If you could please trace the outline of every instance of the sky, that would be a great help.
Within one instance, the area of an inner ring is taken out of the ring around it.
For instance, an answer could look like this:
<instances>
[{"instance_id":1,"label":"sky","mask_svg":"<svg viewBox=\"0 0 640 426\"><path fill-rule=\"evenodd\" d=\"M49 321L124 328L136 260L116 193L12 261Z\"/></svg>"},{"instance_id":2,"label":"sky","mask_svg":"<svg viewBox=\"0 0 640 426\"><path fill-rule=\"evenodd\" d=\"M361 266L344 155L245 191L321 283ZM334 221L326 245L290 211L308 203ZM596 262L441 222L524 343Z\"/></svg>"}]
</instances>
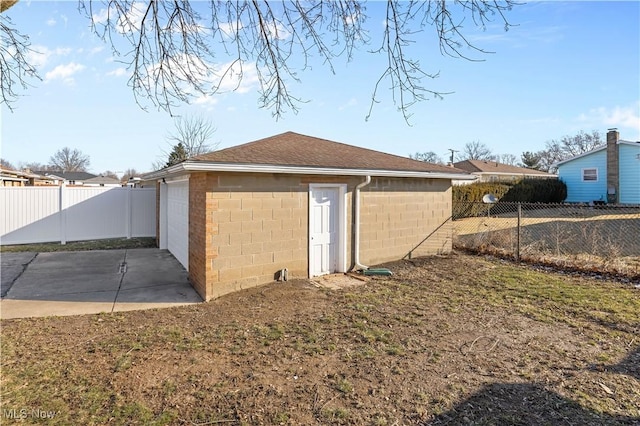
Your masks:
<instances>
[{"instance_id":1,"label":"sky","mask_svg":"<svg viewBox=\"0 0 640 426\"><path fill-rule=\"evenodd\" d=\"M388 83L382 87L380 100L367 121L374 86L385 68L384 57L370 52L379 45L385 14L383 2L368 2L366 11L372 44L357 51L351 61L341 57L334 61L334 73L318 61L306 70L298 72L299 82L290 82L288 90L305 101L297 114L290 111L276 121L271 111L260 107L257 80L251 73L238 91L197 98L191 105L183 104L173 110L174 115L205 118L217 129L210 142L220 149L291 131L403 156L431 150L446 162L450 149L461 151L468 142L478 141L488 146L494 154L512 154L520 158L521 152L543 150L546 141L597 129L604 138L608 128L618 128L622 140L640 141L640 2L536 1L516 6L505 15L512 26L507 32L498 20L481 29L473 28L469 19L465 21L465 34L473 44L491 53L484 54L463 50L479 62L441 55L431 28L426 27L418 42L407 48L427 72L440 75L435 79L424 79L422 85L431 90L450 93L439 99L430 98L412 106L409 125L389 95ZM0 157L17 166L29 162L48 163L51 156L65 146L78 149L91 158L89 170L97 174L108 170L121 174L130 167L140 172L150 171L154 162L163 161L171 148L167 138L175 128L175 118L142 99L144 110L137 104L128 82L131 73L126 64L127 57L116 57L110 46L90 31L89 20L78 12L76 1L22 1L4 13L19 31L28 35L34 52L30 57L43 80L28 80L31 84L11 106L2 103ZM100 13L101 2L95 2L97 17Z\"/></svg>"}]
</instances>

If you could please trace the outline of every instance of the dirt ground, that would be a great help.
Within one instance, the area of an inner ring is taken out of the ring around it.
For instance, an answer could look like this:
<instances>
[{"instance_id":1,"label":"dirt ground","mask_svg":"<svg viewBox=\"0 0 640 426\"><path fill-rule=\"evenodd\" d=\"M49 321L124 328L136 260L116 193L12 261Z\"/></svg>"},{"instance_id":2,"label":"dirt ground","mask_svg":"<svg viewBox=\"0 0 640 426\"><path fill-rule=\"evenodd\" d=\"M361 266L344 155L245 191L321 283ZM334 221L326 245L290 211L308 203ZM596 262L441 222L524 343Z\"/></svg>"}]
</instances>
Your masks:
<instances>
[{"instance_id":1,"label":"dirt ground","mask_svg":"<svg viewBox=\"0 0 640 426\"><path fill-rule=\"evenodd\" d=\"M331 290L303 280L276 283L236 293L196 306L158 310L59 318L2 321L2 425L10 416L11 410L36 409L50 413L49 424L206 424L297 425L330 424L383 425L507 424L520 425L589 425L640 424L640 290L628 284L533 269L490 258L457 254L386 264L395 275ZM25 420L36 423L32 410Z\"/></svg>"}]
</instances>

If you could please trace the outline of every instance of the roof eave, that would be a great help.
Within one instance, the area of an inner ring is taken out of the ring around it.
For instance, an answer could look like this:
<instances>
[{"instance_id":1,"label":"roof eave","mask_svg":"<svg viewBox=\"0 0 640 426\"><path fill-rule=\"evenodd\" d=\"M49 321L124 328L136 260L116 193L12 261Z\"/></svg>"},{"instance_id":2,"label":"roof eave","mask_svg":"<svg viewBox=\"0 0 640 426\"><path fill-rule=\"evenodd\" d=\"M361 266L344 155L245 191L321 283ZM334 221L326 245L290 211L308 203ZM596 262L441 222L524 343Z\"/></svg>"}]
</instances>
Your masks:
<instances>
[{"instance_id":1,"label":"roof eave","mask_svg":"<svg viewBox=\"0 0 640 426\"><path fill-rule=\"evenodd\" d=\"M240 172L294 174L331 175L392 177L407 177L439 179L474 180L475 176L468 174L439 172L367 169L347 169L324 167L292 166L282 165L256 164L220 163L189 161L185 161L176 165L154 172L148 173L141 177L146 180L155 180L191 172Z\"/></svg>"},{"instance_id":2,"label":"roof eave","mask_svg":"<svg viewBox=\"0 0 640 426\"><path fill-rule=\"evenodd\" d=\"M557 174L545 173L538 173L516 172L498 172L483 171L479 172L472 172L473 174L482 175L486 174L493 175L497 175L518 176L525 176L548 177L557 177Z\"/></svg>"}]
</instances>

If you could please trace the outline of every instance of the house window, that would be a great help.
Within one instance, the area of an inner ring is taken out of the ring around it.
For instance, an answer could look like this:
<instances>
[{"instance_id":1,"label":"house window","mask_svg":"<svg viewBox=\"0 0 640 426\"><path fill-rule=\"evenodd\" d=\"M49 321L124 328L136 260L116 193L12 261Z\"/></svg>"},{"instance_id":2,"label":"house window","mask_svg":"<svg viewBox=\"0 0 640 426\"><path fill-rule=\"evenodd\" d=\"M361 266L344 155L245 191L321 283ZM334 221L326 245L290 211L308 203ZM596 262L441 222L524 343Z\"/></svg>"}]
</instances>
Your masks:
<instances>
[{"instance_id":1,"label":"house window","mask_svg":"<svg viewBox=\"0 0 640 426\"><path fill-rule=\"evenodd\" d=\"M598 169L596 168L589 168L587 169L583 169L582 172L582 180L586 182L589 181L598 181Z\"/></svg>"}]
</instances>

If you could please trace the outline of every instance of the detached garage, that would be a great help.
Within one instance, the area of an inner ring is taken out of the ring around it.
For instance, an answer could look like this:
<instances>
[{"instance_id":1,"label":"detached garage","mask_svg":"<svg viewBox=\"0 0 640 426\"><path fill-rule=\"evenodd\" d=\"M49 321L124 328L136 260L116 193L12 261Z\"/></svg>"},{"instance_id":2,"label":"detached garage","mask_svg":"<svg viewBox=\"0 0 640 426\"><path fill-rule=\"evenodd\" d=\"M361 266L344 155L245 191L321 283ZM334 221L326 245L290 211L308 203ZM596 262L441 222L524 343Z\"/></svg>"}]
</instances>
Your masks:
<instances>
[{"instance_id":1,"label":"detached garage","mask_svg":"<svg viewBox=\"0 0 640 426\"><path fill-rule=\"evenodd\" d=\"M407 255L415 256L450 252L452 243L451 206L451 179L473 179L463 171L308 136L289 132L192 158L177 165L149 174L145 178L156 180L158 187L158 241L160 248L167 248L187 269L193 286L205 300L244 288L271 282L282 269L287 269L289 278L304 278L356 269L366 269L368 265L399 259Z\"/></svg>"}]
</instances>

